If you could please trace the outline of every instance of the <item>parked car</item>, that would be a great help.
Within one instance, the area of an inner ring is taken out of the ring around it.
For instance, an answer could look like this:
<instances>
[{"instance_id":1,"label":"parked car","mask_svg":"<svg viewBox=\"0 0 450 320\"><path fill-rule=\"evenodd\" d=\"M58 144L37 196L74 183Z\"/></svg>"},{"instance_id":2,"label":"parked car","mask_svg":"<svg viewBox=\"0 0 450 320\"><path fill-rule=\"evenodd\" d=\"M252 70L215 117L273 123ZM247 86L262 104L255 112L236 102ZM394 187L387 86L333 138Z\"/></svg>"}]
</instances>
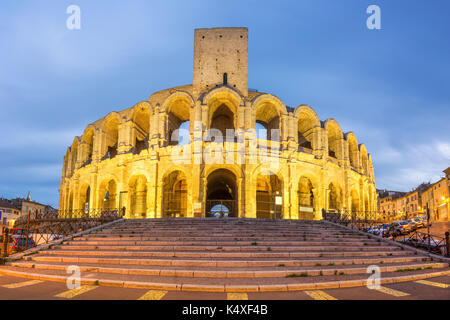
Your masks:
<instances>
[{"instance_id":1,"label":"parked car","mask_svg":"<svg viewBox=\"0 0 450 320\"><path fill-rule=\"evenodd\" d=\"M424 225L423 220L418 217L411 219L412 222L416 224L416 229L418 229L424 227Z\"/></svg>"},{"instance_id":2,"label":"parked car","mask_svg":"<svg viewBox=\"0 0 450 320\"><path fill-rule=\"evenodd\" d=\"M428 220L426 217L422 216L417 218L420 219L422 221L423 227L427 227L428 226L428 222L430 226L432 225L430 221L430 224Z\"/></svg>"},{"instance_id":3,"label":"parked car","mask_svg":"<svg viewBox=\"0 0 450 320\"><path fill-rule=\"evenodd\" d=\"M404 221L396 221L391 224L394 226L394 234L397 235L409 234L412 230L413 232L413 226L411 223L411 222L403 220Z\"/></svg>"},{"instance_id":4,"label":"parked car","mask_svg":"<svg viewBox=\"0 0 450 320\"><path fill-rule=\"evenodd\" d=\"M414 231L418 229L419 227L418 228L418 223L413 219L415 218L412 218L404 221L407 221L411 226L411 230Z\"/></svg>"}]
</instances>

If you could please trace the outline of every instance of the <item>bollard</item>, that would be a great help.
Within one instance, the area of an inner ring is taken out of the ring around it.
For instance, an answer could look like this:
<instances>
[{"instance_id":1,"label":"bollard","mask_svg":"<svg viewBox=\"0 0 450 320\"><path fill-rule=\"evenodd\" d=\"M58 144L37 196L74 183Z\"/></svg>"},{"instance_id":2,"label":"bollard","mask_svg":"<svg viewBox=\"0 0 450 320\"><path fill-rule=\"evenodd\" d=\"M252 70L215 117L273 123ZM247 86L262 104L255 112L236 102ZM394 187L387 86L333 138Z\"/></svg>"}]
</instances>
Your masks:
<instances>
[{"instance_id":1,"label":"bollard","mask_svg":"<svg viewBox=\"0 0 450 320\"><path fill-rule=\"evenodd\" d=\"M2 253L2 257L7 257L8 254L9 230L8 228L4 228L3 231L3 236Z\"/></svg>"},{"instance_id":2,"label":"bollard","mask_svg":"<svg viewBox=\"0 0 450 320\"><path fill-rule=\"evenodd\" d=\"M450 257L450 243L449 234L448 230L445 234L446 248L446 256L449 257Z\"/></svg>"}]
</instances>

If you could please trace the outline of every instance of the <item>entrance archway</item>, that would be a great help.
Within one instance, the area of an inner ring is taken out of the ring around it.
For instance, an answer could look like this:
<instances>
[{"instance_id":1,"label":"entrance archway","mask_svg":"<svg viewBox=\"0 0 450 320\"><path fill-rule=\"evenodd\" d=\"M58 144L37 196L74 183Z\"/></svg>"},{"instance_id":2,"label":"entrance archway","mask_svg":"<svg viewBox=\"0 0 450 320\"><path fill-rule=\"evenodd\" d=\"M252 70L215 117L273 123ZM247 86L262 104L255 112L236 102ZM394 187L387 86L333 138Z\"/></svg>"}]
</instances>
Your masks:
<instances>
[{"instance_id":1,"label":"entrance archway","mask_svg":"<svg viewBox=\"0 0 450 320\"><path fill-rule=\"evenodd\" d=\"M302 176L299 181L298 188L298 195L299 215L299 219L304 220L314 220L314 203L313 186L310 180L306 177Z\"/></svg>"},{"instance_id":2,"label":"entrance archway","mask_svg":"<svg viewBox=\"0 0 450 320\"><path fill-rule=\"evenodd\" d=\"M218 169L210 174L207 179L206 204L206 217L217 216L217 212L222 216L237 217L237 191L236 176L230 171L226 169Z\"/></svg>"},{"instance_id":3,"label":"entrance archway","mask_svg":"<svg viewBox=\"0 0 450 320\"><path fill-rule=\"evenodd\" d=\"M280 203L281 199L282 181L274 174L269 173L265 174L259 174L257 178L256 193L256 209L257 207L256 216L258 218L282 218L282 203Z\"/></svg>"},{"instance_id":4,"label":"entrance archway","mask_svg":"<svg viewBox=\"0 0 450 320\"><path fill-rule=\"evenodd\" d=\"M166 176L163 180L164 184L163 199L163 217L186 217L187 213L187 181L185 175L180 171L175 171Z\"/></svg>"}]
</instances>

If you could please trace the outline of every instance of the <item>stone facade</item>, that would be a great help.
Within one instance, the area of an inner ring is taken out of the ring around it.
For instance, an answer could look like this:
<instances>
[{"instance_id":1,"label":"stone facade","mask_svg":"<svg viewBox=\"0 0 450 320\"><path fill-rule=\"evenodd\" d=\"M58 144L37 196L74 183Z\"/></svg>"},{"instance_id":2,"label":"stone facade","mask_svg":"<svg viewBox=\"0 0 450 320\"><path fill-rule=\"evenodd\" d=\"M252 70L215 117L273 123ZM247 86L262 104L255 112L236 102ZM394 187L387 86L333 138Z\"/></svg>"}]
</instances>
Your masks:
<instances>
[{"instance_id":1,"label":"stone facade","mask_svg":"<svg viewBox=\"0 0 450 320\"><path fill-rule=\"evenodd\" d=\"M288 107L275 95L248 89L248 30L244 28L215 28L195 30L194 71L193 84L171 88L154 93L148 99L120 112L113 112L89 125L80 137L75 137L64 158L60 190L59 209L69 211L95 208L106 209L126 207L126 218L151 218L171 216L198 217L207 216L215 209L237 217L266 218L275 215L288 219L322 219L322 209L339 211L350 210L359 212L376 211L377 198L372 160L364 144L359 144L353 132L344 133L335 119L321 121L313 109L305 104L294 108ZM188 130L187 143L181 144L177 138L180 127ZM236 134L226 141L218 140L217 133L227 135L229 130ZM255 130L258 126L267 130L265 136L258 135Z\"/></svg>"}]
</instances>

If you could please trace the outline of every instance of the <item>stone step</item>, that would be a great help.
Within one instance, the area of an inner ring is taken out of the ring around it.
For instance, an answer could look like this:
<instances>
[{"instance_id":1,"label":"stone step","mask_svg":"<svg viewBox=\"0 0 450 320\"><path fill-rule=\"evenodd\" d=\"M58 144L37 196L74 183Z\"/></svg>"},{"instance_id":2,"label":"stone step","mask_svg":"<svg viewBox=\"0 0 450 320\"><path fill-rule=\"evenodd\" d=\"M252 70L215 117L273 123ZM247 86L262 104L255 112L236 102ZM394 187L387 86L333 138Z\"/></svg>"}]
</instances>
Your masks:
<instances>
[{"instance_id":1,"label":"stone step","mask_svg":"<svg viewBox=\"0 0 450 320\"><path fill-rule=\"evenodd\" d=\"M264 246L260 245L254 246L248 245L244 246L234 245L179 245L167 244L155 242L154 245L135 245L131 246L120 243L116 245L102 244L95 245L70 243L72 244L57 245L53 246L54 249L71 250L113 250L136 251L207 251L222 251L243 252L266 251L282 252L289 251L301 251L305 252L316 251L322 252L335 251L343 251L347 252L358 251L386 251L393 252L400 251L400 247L386 246L303 246L282 246L276 245Z\"/></svg>"},{"instance_id":2,"label":"stone step","mask_svg":"<svg viewBox=\"0 0 450 320\"><path fill-rule=\"evenodd\" d=\"M249 259L220 260L219 258L211 259L192 259L172 257L166 259L160 258L119 258L114 256L106 257L86 257L74 256L39 255L25 257L25 260L52 262L91 263L110 264L133 265L171 266L188 266L192 267L196 266L211 267L276 267L280 265L287 266L315 266L319 264L324 265L349 265L372 264L395 263L400 263L421 262L430 261L430 257L420 256L381 257L363 258L338 258L328 259L324 258L320 259L278 259L274 260L266 259L253 260Z\"/></svg>"},{"instance_id":3,"label":"stone step","mask_svg":"<svg viewBox=\"0 0 450 320\"><path fill-rule=\"evenodd\" d=\"M237 292L293 291L338 288L362 286L367 285L367 277L359 274L332 275L316 277L305 276L301 277L280 277L234 278L182 277L166 277L142 275L114 274L91 272L88 277L81 277L81 284L135 288L177 291ZM33 269L8 266L0 269L0 274L23 277L30 279L35 279L51 281L66 282L68 276L65 270L55 270ZM380 284L411 281L450 274L450 267L436 270L431 269L402 272L384 272Z\"/></svg>"},{"instance_id":4,"label":"stone step","mask_svg":"<svg viewBox=\"0 0 450 320\"><path fill-rule=\"evenodd\" d=\"M215 235L207 233L197 233L195 234L183 233L183 238L195 238L207 240L208 239L244 239L248 240L259 239L283 239L287 240L291 239L309 241L338 241L349 242L356 241L354 242L363 241L375 241L366 237L354 237L346 236L348 237L324 236L318 237L297 235L293 236L273 235L258 235L254 234L244 235L242 233L233 235ZM154 233L142 234L125 234L121 235L116 233L108 235L98 235L98 234L81 237L77 237L74 239L116 239L123 240L141 238L139 239L154 238L162 239L167 238L180 238L180 232L171 235Z\"/></svg>"},{"instance_id":5,"label":"stone step","mask_svg":"<svg viewBox=\"0 0 450 320\"><path fill-rule=\"evenodd\" d=\"M220 278L281 278L293 275L321 276L351 274L367 274L367 266L360 267L348 266L333 267L325 266L310 268L312 267L295 268L278 270L270 269L252 269L246 268L245 270L219 269L210 270L208 269L181 269L158 267L160 268L150 268L143 266L136 266L125 268L120 265L105 265L87 264L78 266L81 272L92 272L114 274L123 274L168 277ZM434 262L427 263L416 263L402 264L380 265L380 272L404 272L414 270L424 270L439 269L448 267L448 263ZM49 264L33 261L31 262L15 262L11 264L13 267L53 270L67 270L68 264L58 263Z\"/></svg>"},{"instance_id":6,"label":"stone step","mask_svg":"<svg viewBox=\"0 0 450 320\"><path fill-rule=\"evenodd\" d=\"M131 239L127 240L113 239L99 239L93 240L89 239L81 240L83 239L78 239L70 241L65 241L64 244L75 245L80 245L84 244L89 245L136 245L155 245L160 244L164 245L185 244L206 244L220 246L230 245L251 246L274 246L278 245L311 246L349 246L356 247L383 246L383 242L371 241L356 242L344 241L337 241L333 242L327 241L303 241L301 240L273 241L261 239L253 239L249 241L245 241L233 240L229 241L219 240L207 240L199 242L197 238L193 239L179 239L179 238L169 242L167 239L161 240L153 239L149 240Z\"/></svg>"},{"instance_id":7,"label":"stone step","mask_svg":"<svg viewBox=\"0 0 450 320\"><path fill-rule=\"evenodd\" d=\"M104 251L100 250L85 250L81 251L73 250L65 250L60 249L56 250L44 250L39 254L46 255L69 256L104 256L127 257L152 257L207 258L308 258L331 257L369 257L392 256L413 255L413 252L396 251L398 252L377 251L355 252L341 252L337 251L333 252L297 252L293 251L285 252L244 252L225 252L227 251L219 252L191 251L128 251L122 250L118 251L108 250Z\"/></svg>"}]
</instances>

